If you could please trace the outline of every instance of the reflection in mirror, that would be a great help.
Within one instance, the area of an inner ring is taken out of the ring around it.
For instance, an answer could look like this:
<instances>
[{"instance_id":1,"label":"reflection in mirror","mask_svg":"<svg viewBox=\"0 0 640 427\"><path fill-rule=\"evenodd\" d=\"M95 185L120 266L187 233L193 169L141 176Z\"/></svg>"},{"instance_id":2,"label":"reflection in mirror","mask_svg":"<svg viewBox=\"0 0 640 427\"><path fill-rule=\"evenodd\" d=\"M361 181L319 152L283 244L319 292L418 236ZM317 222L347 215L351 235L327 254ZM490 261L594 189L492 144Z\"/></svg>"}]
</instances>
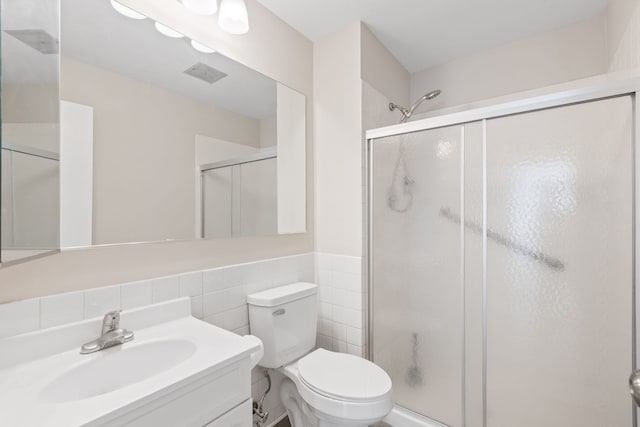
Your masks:
<instances>
[{"instance_id":1,"label":"reflection in mirror","mask_svg":"<svg viewBox=\"0 0 640 427\"><path fill-rule=\"evenodd\" d=\"M0 233L2 250L0 260L4 263L40 254L59 247L59 133L58 70L58 0L1 0L2 14L1 63L2 129L0 141L1 151L1 226Z\"/></svg>"},{"instance_id":2,"label":"reflection in mirror","mask_svg":"<svg viewBox=\"0 0 640 427\"><path fill-rule=\"evenodd\" d=\"M277 230L277 197L276 193L277 181L277 154L275 149L265 149L240 157L204 164L200 162L202 198L201 216L202 220L201 233L204 238L224 237L273 233ZM203 141L205 147L216 147L209 141ZM199 146L198 153L204 148Z\"/></svg>"},{"instance_id":3,"label":"reflection in mirror","mask_svg":"<svg viewBox=\"0 0 640 427\"><path fill-rule=\"evenodd\" d=\"M185 38L172 38L161 34L151 20L130 19L120 14L105 0L61 0L61 93L62 105L61 246L68 247L175 239L186 239L299 232L305 232L305 97L269 78ZM159 26L165 34L181 35L167 27Z\"/></svg>"}]
</instances>

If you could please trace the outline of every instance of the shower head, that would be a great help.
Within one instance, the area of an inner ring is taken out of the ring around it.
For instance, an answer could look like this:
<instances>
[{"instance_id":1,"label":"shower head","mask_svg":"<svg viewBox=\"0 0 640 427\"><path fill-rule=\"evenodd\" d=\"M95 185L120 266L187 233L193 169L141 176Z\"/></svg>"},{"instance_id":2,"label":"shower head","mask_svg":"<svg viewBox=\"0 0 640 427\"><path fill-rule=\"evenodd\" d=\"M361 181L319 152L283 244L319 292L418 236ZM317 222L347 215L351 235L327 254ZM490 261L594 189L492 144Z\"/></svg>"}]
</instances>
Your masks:
<instances>
[{"instance_id":1,"label":"shower head","mask_svg":"<svg viewBox=\"0 0 640 427\"><path fill-rule=\"evenodd\" d=\"M422 97L421 99L426 100L430 100L440 95L441 94L441 90L435 90L430 92L429 92Z\"/></svg>"},{"instance_id":2,"label":"shower head","mask_svg":"<svg viewBox=\"0 0 640 427\"><path fill-rule=\"evenodd\" d=\"M405 108L394 103L390 103L389 106L390 111L394 111L396 109L400 110L402 114L401 123L406 122L412 115L416 109L420 104L426 100L431 100L441 94L441 90L435 90L425 94L421 97L408 109Z\"/></svg>"}]
</instances>

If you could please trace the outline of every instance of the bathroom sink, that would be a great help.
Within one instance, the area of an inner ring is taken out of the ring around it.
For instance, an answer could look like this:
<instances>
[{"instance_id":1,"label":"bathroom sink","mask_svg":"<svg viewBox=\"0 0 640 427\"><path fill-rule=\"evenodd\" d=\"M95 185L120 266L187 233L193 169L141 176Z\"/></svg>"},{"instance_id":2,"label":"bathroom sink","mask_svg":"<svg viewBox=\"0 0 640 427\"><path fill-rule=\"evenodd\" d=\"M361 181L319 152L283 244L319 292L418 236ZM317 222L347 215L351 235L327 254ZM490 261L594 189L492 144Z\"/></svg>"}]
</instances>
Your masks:
<instances>
[{"instance_id":1,"label":"bathroom sink","mask_svg":"<svg viewBox=\"0 0 640 427\"><path fill-rule=\"evenodd\" d=\"M196 346L191 342L184 340L160 340L152 342L147 342L137 345L133 342L122 346L113 347L96 354L89 360L69 370L56 378L43 389L40 396L43 401L51 403L57 403L90 398L114 391L161 373L189 359L196 352Z\"/></svg>"},{"instance_id":2,"label":"bathroom sink","mask_svg":"<svg viewBox=\"0 0 640 427\"><path fill-rule=\"evenodd\" d=\"M103 325L103 318L97 318L7 338L0 339L0 426L69 427L176 425L194 427L205 425L250 398L251 357L261 346L248 339L191 317L191 302L188 297L121 312L120 324L136 334L132 341L88 354L80 354L81 345L95 338Z\"/></svg>"}]
</instances>

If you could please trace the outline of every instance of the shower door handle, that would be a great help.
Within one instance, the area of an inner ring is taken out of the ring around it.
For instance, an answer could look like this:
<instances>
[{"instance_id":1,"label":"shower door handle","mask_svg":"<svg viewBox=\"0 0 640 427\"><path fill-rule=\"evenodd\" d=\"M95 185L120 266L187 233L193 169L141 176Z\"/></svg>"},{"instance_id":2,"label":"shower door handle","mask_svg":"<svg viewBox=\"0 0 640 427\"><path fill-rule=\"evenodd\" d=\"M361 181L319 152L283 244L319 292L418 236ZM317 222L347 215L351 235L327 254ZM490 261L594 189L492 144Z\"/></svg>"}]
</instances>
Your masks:
<instances>
[{"instance_id":1,"label":"shower door handle","mask_svg":"<svg viewBox=\"0 0 640 427\"><path fill-rule=\"evenodd\" d=\"M637 406L640 406L640 370L636 370L631 373L629 380L629 385L630 393L634 400Z\"/></svg>"}]
</instances>

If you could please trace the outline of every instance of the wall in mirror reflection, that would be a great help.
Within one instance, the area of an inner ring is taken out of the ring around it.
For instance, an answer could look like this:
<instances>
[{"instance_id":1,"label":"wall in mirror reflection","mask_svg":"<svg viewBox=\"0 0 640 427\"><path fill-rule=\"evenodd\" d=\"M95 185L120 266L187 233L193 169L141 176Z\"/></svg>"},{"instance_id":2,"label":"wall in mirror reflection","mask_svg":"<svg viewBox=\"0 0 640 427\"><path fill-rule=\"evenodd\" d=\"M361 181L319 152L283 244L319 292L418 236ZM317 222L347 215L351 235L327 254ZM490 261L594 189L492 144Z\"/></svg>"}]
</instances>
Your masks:
<instances>
[{"instance_id":1,"label":"wall in mirror reflection","mask_svg":"<svg viewBox=\"0 0 640 427\"><path fill-rule=\"evenodd\" d=\"M4 262L7 248L35 249L85 247L95 245L284 233L306 232L305 96L218 53L205 53L194 50L188 40L168 38L157 32L151 20L131 20L117 13L106 0L61 0L60 5L60 47L57 26L48 29L55 40L54 52L38 52L26 41L2 32L3 111L2 242ZM215 194L204 178L226 161L229 170L226 184ZM24 20L11 21L16 30L47 27L13 2L6 0ZM57 0L27 0L38 4L57 5ZM257 162L245 157L271 153ZM47 16L57 22L57 15L46 9ZM15 117L28 110L33 117ZM203 174L202 165L215 165ZM28 87L20 80L29 77ZM7 14L3 9L3 25Z\"/></svg>"},{"instance_id":2,"label":"wall in mirror reflection","mask_svg":"<svg viewBox=\"0 0 640 427\"><path fill-rule=\"evenodd\" d=\"M59 248L59 187L58 183L59 165L59 126L58 71L59 45L58 2L50 0L32 0L14 1L2 0L1 72L2 121L0 141L1 151L1 225L0 232L2 253L0 258L5 262Z\"/></svg>"}]
</instances>

